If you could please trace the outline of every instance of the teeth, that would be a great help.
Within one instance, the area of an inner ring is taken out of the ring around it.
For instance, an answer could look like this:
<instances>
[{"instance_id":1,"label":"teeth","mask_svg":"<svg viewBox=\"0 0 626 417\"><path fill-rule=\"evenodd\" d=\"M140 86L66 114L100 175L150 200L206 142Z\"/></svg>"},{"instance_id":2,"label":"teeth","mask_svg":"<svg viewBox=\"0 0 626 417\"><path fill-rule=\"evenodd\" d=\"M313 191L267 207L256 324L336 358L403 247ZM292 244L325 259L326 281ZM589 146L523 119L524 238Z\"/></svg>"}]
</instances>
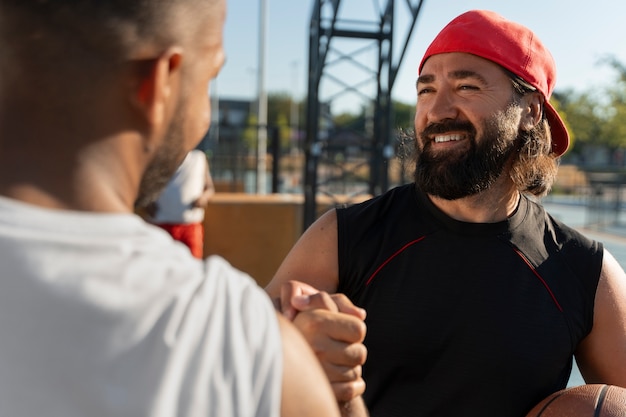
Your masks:
<instances>
[{"instance_id":1,"label":"teeth","mask_svg":"<svg viewBox=\"0 0 626 417\"><path fill-rule=\"evenodd\" d=\"M456 141L461 140L462 136L461 134L453 134L449 135L435 136L434 140L436 143L440 143L452 141Z\"/></svg>"}]
</instances>

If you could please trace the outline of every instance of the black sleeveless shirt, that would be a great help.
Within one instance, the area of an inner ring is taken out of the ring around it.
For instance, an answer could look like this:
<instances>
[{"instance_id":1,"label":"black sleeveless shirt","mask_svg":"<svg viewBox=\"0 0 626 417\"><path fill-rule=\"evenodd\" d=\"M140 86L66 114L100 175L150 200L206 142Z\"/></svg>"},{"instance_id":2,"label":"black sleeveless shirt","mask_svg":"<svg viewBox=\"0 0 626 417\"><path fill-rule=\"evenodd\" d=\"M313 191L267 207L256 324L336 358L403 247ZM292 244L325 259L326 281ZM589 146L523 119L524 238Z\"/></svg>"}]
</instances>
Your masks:
<instances>
[{"instance_id":1,"label":"black sleeveless shirt","mask_svg":"<svg viewBox=\"0 0 626 417\"><path fill-rule=\"evenodd\" d=\"M366 202L338 210L339 292L343 292L357 305L366 309L368 359L363 370L367 386L364 398L372 417L414 416L485 417L522 417L538 402L551 393L565 387L571 371L573 354L578 344L591 331L595 293L601 269L603 252L602 245L587 238L553 218L537 203L523 196L515 213L505 221L494 223L467 223L454 220L440 211L412 183L397 188Z\"/></svg>"}]
</instances>

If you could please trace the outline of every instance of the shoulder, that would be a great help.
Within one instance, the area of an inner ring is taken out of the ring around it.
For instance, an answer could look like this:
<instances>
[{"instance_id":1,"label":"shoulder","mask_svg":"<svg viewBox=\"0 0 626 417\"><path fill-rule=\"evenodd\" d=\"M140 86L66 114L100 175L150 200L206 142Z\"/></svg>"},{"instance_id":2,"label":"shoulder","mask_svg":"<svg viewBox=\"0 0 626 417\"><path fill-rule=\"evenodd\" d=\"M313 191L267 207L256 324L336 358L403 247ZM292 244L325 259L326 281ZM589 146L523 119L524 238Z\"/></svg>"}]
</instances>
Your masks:
<instances>
[{"instance_id":1,"label":"shoulder","mask_svg":"<svg viewBox=\"0 0 626 417\"><path fill-rule=\"evenodd\" d=\"M577 251L591 253L602 256L603 246L600 242L590 238L578 230L568 225L547 211L543 205L529 198L528 202L530 214L526 219L532 219L541 226L543 222L543 226L537 228L537 230L543 230L560 249L565 250Z\"/></svg>"},{"instance_id":2,"label":"shoulder","mask_svg":"<svg viewBox=\"0 0 626 417\"><path fill-rule=\"evenodd\" d=\"M213 255L204 260L205 270L204 278L206 287L215 291L215 299L211 302L215 306L223 304L228 304L229 311L238 310L244 319L254 318L254 314L260 314L256 317L257 321L255 325L268 326L274 327L276 320L274 313L274 307L266 293L250 275L235 268L223 258L219 256ZM267 324L257 322L263 316L267 320Z\"/></svg>"},{"instance_id":3,"label":"shoulder","mask_svg":"<svg viewBox=\"0 0 626 417\"><path fill-rule=\"evenodd\" d=\"M152 276L153 280L161 279L162 284L160 290L163 298L171 299L176 310L186 311L185 315L180 317L180 324L184 323L200 332L212 334L215 342L220 339L225 343L240 342L258 349L266 337L277 337L278 330L274 307L267 295L252 277L230 265L224 258L214 255L203 260L193 259L185 248L181 248L176 255L153 260L154 267L148 269L158 276Z\"/></svg>"},{"instance_id":4,"label":"shoulder","mask_svg":"<svg viewBox=\"0 0 626 417\"><path fill-rule=\"evenodd\" d=\"M626 387L626 352L623 348L626 344L626 305L623 301L626 297L626 274L615 258L605 249L602 266L602 270L595 297L593 324L591 332L587 337L578 347L576 357L585 380L602 382Z\"/></svg>"},{"instance_id":5,"label":"shoulder","mask_svg":"<svg viewBox=\"0 0 626 417\"><path fill-rule=\"evenodd\" d=\"M182 289L178 292L170 326L178 332L176 338L178 347L176 355L184 355L181 361L191 364L185 369L186 377L198 383L198 393L205 392L212 403L213 415L222 415L236 406L243 407L241 415L278 415L280 404L283 352L279 322L273 306L268 296L249 275L236 269L221 257L212 256L202 261L197 261L196 265L203 272L196 284ZM246 404L240 404L243 398Z\"/></svg>"},{"instance_id":6,"label":"shoulder","mask_svg":"<svg viewBox=\"0 0 626 417\"><path fill-rule=\"evenodd\" d=\"M602 243L587 236L580 231L566 224L562 221L554 217L541 205L534 203L538 208L541 218L545 219L548 230L552 235L554 240L561 248L576 252L588 252L601 256L604 249Z\"/></svg>"},{"instance_id":7,"label":"shoulder","mask_svg":"<svg viewBox=\"0 0 626 417\"><path fill-rule=\"evenodd\" d=\"M222 333L216 335L216 339L223 339L225 349L231 349L237 345L236 352L224 358L224 362L229 358L237 363L237 368L247 364L253 372L256 363L280 363L281 351L281 340L278 320L274 306L266 292L247 274L234 268L225 260L218 256L211 256L204 261L205 267L204 282L198 293L200 300L207 305L207 316L212 323L207 323L211 327L207 328L206 334L217 331Z\"/></svg>"},{"instance_id":8,"label":"shoulder","mask_svg":"<svg viewBox=\"0 0 626 417\"><path fill-rule=\"evenodd\" d=\"M406 209L410 210L416 199L416 190L414 184L405 184L391 189L382 194L356 204L345 207L341 207L337 209L338 214L343 220L344 216L371 215L381 216L391 211L401 211Z\"/></svg>"}]
</instances>

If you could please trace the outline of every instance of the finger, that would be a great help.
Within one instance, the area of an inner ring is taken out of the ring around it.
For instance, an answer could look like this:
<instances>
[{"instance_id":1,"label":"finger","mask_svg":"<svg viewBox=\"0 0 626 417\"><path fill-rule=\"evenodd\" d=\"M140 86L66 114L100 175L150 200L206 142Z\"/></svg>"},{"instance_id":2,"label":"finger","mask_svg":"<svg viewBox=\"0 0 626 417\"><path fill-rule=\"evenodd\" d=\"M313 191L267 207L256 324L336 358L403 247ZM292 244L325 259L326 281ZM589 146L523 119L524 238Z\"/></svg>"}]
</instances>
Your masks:
<instances>
[{"instance_id":1,"label":"finger","mask_svg":"<svg viewBox=\"0 0 626 417\"><path fill-rule=\"evenodd\" d=\"M332 294L331 296L336 305L337 305L338 311L344 313L352 315L361 319L361 320L365 320L366 316L366 311L362 308L355 306L349 298L344 294L338 293L336 294Z\"/></svg>"},{"instance_id":2,"label":"finger","mask_svg":"<svg viewBox=\"0 0 626 417\"><path fill-rule=\"evenodd\" d=\"M340 402L347 402L353 399L358 396L362 395L365 391L365 381L361 378L355 381L345 382L330 383L336 398Z\"/></svg>"},{"instance_id":3,"label":"finger","mask_svg":"<svg viewBox=\"0 0 626 417\"><path fill-rule=\"evenodd\" d=\"M366 326L363 321L353 316L347 314L320 309L315 309L302 312L296 318L294 322L304 335L311 335L321 337L327 337L339 341L351 343L363 342L366 334Z\"/></svg>"},{"instance_id":4,"label":"finger","mask_svg":"<svg viewBox=\"0 0 626 417\"><path fill-rule=\"evenodd\" d=\"M358 366L362 366L367 360L367 348L361 343L346 343L327 338L314 336L312 340L307 340L330 380L343 380L345 374L348 370Z\"/></svg>"},{"instance_id":5,"label":"finger","mask_svg":"<svg viewBox=\"0 0 626 417\"><path fill-rule=\"evenodd\" d=\"M359 343L348 344L340 342L332 341L327 340L321 349L318 344L311 345L314 351L325 371L331 381L343 381L344 375L348 370L364 364L367 358L367 350L363 344Z\"/></svg>"},{"instance_id":6,"label":"finger","mask_svg":"<svg viewBox=\"0 0 626 417\"><path fill-rule=\"evenodd\" d=\"M323 369L331 383L338 382L346 382L355 381L362 378L362 365L350 366L340 366L332 364L326 363L322 364Z\"/></svg>"},{"instance_id":7,"label":"finger","mask_svg":"<svg viewBox=\"0 0 626 417\"><path fill-rule=\"evenodd\" d=\"M291 306L300 312L318 309L327 310L333 312L338 312L338 307L331 295L324 291L321 291L314 294L306 295L295 295L292 299Z\"/></svg>"},{"instance_id":8,"label":"finger","mask_svg":"<svg viewBox=\"0 0 626 417\"><path fill-rule=\"evenodd\" d=\"M329 335L329 328L335 326L336 322L325 320L329 316L345 316L351 321L359 321L351 316L344 315L340 313L331 313L320 310L300 313L293 322L307 341L315 353L322 366L341 366L350 368L364 364L367 358L367 349L362 342L364 335L360 330L358 325L352 328L357 330L352 332L349 326L340 326L343 330L339 331L334 338ZM324 369L328 376L335 370L331 368ZM331 376L329 379L333 380L336 378Z\"/></svg>"},{"instance_id":9,"label":"finger","mask_svg":"<svg viewBox=\"0 0 626 417\"><path fill-rule=\"evenodd\" d=\"M292 304L292 300L294 297L318 293L318 290L307 284L297 281L291 280L282 284L280 290L280 310L285 317L291 321L296 315L298 311Z\"/></svg>"}]
</instances>

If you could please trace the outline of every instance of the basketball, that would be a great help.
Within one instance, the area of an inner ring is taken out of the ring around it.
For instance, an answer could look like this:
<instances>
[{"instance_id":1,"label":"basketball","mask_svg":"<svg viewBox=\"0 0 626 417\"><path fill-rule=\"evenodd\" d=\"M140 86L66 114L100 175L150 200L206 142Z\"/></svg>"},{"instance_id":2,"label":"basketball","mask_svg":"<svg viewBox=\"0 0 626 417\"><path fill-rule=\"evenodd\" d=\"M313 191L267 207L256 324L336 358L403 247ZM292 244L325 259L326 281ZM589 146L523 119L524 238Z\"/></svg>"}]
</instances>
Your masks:
<instances>
[{"instance_id":1,"label":"basketball","mask_svg":"<svg viewBox=\"0 0 626 417\"><path fill-rule=\"evenodd\" d=\"M538 404L528 413L526 417L626 417L626 389L612 385L598 384L588 384L573 387L562 390L552 394L543 400Z\"/></svg>"}]
</instances>

